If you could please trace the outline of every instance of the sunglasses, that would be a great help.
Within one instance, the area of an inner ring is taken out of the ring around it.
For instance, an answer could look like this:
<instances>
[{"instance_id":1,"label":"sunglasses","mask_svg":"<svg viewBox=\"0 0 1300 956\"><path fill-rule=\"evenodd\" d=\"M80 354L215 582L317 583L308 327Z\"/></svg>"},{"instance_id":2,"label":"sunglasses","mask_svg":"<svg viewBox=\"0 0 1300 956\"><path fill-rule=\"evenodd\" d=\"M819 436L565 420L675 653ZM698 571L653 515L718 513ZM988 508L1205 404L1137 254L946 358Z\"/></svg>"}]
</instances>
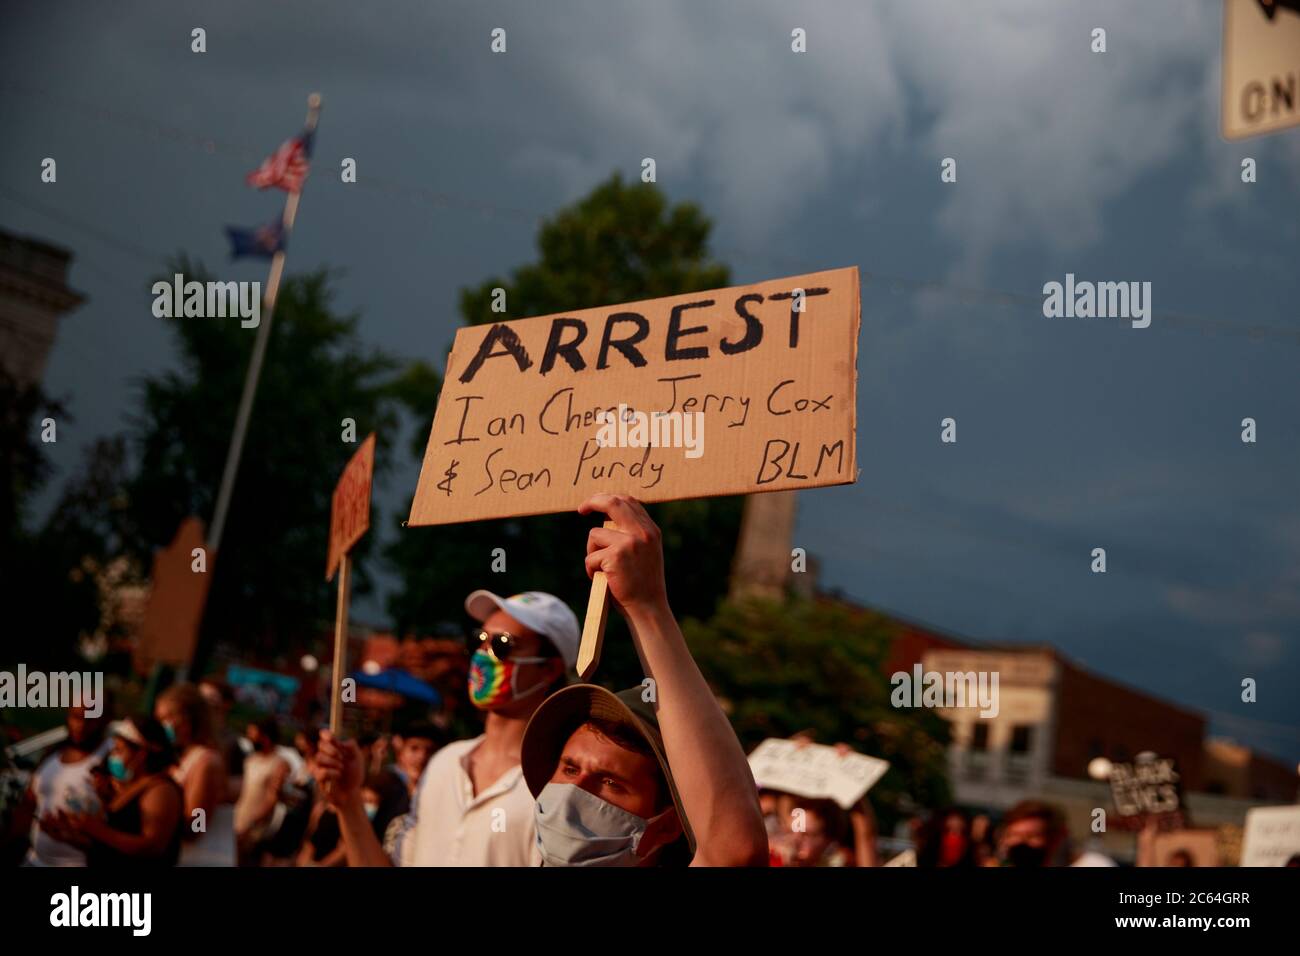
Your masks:
<instances>
[{"instance_id":1,"label":"sunglasses","mask_svg":"<svg viewBox=\"0 0 1300 956\"><path fill-rule=\"evenodd\" d=\"M489 650L498 660L505 662L518 652L519 644L519 639L507 632L499 632L491 635L487 631L479 630L467 634L467 642L470 654L480 650ZM528 661L536 661L542 658L527 658Z\"/></svg>"}]
</instances>

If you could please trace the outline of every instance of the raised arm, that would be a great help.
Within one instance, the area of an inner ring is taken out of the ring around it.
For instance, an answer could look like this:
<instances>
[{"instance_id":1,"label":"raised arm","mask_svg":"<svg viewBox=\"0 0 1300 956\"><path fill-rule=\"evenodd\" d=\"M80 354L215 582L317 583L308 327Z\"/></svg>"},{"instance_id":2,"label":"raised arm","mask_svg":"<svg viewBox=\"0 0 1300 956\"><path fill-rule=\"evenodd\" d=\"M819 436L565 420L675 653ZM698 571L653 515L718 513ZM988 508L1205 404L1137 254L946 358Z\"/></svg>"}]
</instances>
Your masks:
<instances>
[{"instance_id":1,"label":"raised arm","mask_svg":"<svg viewBox=\"0 0 1300 956\"><path fill-rule=\"evenodd\" d=\"M321 730L314 775L321 787L325 800L337 812L343 845L349 867L379 867L392 865L366 815L362 795L362 760L357 744L350 740L338 740L327 730Z\"/></svg>"},{"instance_id":2,"label":"raised arm","mask_svg":"<svg viewBox=\"0 0 1300 956\"><path fill-rule=\"evenodd\" d=\"M596 570L607 574L609 590L627 621L647 676L655 681L657 714L667 756L682 803L696 838L697 850L692 866L734 866L765 865L768 859L767 839L752 774L741 745L694 661L667 601L660 531L639 502L622 495L597 494L588 499L578 510L583 514L602 512L617 525L616 529L593 528L589 536L586 569L590 577Z\"/></svg>"}]
</instances>

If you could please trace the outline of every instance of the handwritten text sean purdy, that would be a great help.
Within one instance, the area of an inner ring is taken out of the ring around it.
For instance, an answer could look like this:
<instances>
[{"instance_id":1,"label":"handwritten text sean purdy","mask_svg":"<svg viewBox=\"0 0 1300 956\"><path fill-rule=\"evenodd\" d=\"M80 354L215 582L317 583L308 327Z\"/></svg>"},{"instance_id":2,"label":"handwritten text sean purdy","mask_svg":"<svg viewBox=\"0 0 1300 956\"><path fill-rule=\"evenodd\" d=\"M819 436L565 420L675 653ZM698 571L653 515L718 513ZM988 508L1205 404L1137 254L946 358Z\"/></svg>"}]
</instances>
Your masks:
<instances>
[{"instance_id":1,"label":"handwritten text sean purdy","mask_svg":"<svg viewBox=\"0 0 1300 956\"><path fill-rule=\"evenodd\" d=\"M843 484L856 480L856 363L859 317L858 270L842 269L731 288L461 329L452 349L408 523L425 525L570 510L596 491L624 492L651 501ZM687 419L710 435L706 454L699 442L663 441L662 423ZM656 422L655 440L610 440L609 422ZM698 454L672 450L693 445Z\"/></svg>"}]
</instances>

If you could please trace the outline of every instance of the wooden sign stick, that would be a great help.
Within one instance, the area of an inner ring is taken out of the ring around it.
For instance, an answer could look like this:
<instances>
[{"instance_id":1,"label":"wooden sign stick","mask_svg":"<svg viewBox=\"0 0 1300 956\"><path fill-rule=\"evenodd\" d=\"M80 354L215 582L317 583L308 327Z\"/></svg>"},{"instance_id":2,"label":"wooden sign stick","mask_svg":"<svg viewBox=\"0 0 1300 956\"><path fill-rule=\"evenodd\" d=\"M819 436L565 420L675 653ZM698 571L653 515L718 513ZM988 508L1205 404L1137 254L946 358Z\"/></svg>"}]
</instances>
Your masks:
<instances>
[{"instance_id":1,"label":"wooden sign stick","mask_svg":"<svg viewBox=\"0 0 1300 956\"><path fill-rule=\"evenodd\" d=\"M606 574L600 570L593 575L589 600L576 665L579 676L584 680L588 680L598 664L600 659L608 614L608 584ZM603 527L607 529L616 529L616 524L611 521L606 521Z\"/></svg>"},{"instance_id":2,"label":"wooden sign stick","mask_svg":"<svg viewBox=\"0 0 1300 956\"><path fill-rule=\"evenodd\" d=\"M341 695L346 663L346 648L348 632L348 613L350 582L350 556L346 552L341 556L338 571L338 593L336 613L331 702L329 728L332 736L336 737L340 734L343 714Z\"/></svg>"},{"instance_id":3,"label":"wooden sign stick","mask_svg":"<svg viewBox=\"0 0 1300 956\"><path fill-rule=\"evenodd\" d=\"M343 470L332 494L326 572L327 582L337 571L338 583L329 730L334 737L340 733L343 717L342 687L347 661L348 615L350 591L351 550L369 529L372 482L376 437L375 433L370 433Z\"/></svg>"}]
</instances>

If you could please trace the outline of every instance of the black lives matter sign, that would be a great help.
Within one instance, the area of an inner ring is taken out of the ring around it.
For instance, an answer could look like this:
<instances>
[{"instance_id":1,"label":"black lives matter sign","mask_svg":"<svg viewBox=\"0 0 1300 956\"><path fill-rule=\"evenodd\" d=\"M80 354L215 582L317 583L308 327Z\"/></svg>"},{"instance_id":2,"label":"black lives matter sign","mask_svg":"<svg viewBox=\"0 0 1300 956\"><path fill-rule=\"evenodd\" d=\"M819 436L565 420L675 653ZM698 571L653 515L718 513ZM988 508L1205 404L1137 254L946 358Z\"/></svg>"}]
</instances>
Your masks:
<instances>
[{"instance_id":1,"label":"black lives matter sign","mask_svg":"<svg viewBox=\"0 0 1300 956\"><path fill-rule=\"evenodd\" d=\"M1117 814L1124 825L1135 828L1152 819L1179 820L1182 807L1182 795L1181 778L1173 759L1147 755L1129 763L1119 763L1112 765L1109 781Z\"/></svg>"}]
</instances>

